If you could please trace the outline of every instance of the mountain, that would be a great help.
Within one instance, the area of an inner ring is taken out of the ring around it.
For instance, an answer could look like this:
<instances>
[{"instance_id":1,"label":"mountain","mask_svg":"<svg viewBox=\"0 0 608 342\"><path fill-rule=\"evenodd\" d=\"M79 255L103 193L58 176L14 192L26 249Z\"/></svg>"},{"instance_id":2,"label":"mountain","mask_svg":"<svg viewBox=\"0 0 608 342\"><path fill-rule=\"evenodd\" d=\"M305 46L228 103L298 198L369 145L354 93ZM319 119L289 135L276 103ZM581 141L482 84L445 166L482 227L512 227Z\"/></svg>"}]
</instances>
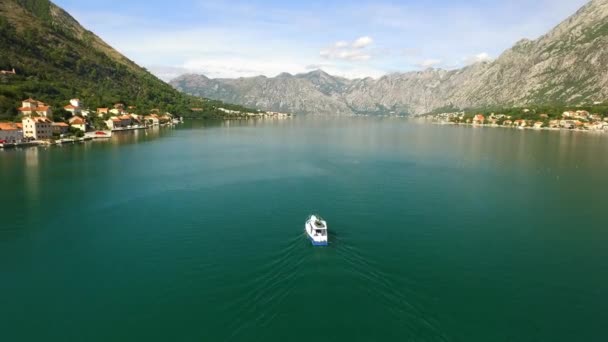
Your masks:
<instances>
[{"instance_id":1,"label":"mountain","mask_svg":"<svg viewBox=\"0 0 608 342\"><path fill-rule=\"evenodd\" d=\"M287 111L297 113L326 113L347 114L351 113L350 108L338 97L333 96L331 90L336 86L332 83L325 84L321 78L315 79L311 74L295 76L286 73L273 78L269 78L262 76L250 78L228 79L210 79L201 75L185 75L173 81L172 85L188 94L230 102L273 111Z\"/></svg>"},{"instance_id":2,"label":"mountain","mask_svg":"<svg viewBox=\"0 0 608 342\"><path fill-rule=\"evenodd\" d=\"M16 74L0 75L0 119L12 119L17 115L16 108L20 106L21 100L32 97L51 104L56 108L63 108L71 98L80 98L83 103L90 108L105 107L117 102L137 106L138 110L144 112L153 108L157 108L184 115L191 113L189 108L211 108L209 104L227 106L207 101L180 93L139 66L115 50L93 33L85 29L69 14L48 0L0 0L0 70L16 70ZM197 112L206 113L217 111L213 110Z\"/></svg>"},{"instance_id":3,"label":"mountain","mask_svg":"<svg viewBox=\"0 0 608 342\"><path fill-rule=\"evenodd\" d=\"M350 80L332 76L320 71L292 76L286 73L274 78L261 77L232 79L209 79L200 75L182 75L171 82L176 89L191 94L267 109L309 114L349 114L356 113L383 114L392 112L407 114L424 114L440 108L478 108L492 106L521 106L537 104L574 105L607 100L608 93L608 0L593 0L548 33L534 41L523 39L492 62L479 63L455 70L430 69L423 71L391 74L377 79L366 78Z\"/></svg>"}]
</instances>

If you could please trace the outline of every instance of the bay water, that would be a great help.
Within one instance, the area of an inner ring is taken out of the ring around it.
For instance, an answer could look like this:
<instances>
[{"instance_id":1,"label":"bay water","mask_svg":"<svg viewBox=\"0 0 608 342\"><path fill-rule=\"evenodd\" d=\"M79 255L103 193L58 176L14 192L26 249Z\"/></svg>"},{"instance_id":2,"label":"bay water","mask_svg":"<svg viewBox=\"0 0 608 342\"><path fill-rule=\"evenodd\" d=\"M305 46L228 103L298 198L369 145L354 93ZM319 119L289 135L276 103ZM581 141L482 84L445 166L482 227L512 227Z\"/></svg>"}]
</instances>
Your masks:
<instances>
[{"instance_id":1,"label":"bay water","mask_svg":"<svg viewBox=\"0 0 608 342\"><path fill-rule=\"evenodd\" d=\"M0 151L0 341L541 341L605 341L608 337L608 134L579 133L426 125L399 119L297 119L287 120L229 121L195 121L171 128L116 134L111 140L59 147ZM304 221L314 212L329 221L330 247L312 247L304 234Z\"/></svg>"}]
</instances>

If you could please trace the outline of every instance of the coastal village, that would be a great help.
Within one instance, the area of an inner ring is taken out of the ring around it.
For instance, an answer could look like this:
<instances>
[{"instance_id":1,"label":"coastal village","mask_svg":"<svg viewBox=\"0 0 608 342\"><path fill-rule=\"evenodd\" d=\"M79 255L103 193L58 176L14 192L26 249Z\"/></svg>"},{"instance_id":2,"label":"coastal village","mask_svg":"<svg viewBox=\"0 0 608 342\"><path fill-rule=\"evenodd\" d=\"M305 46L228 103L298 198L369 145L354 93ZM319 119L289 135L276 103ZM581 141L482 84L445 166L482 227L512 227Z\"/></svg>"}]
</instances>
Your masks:
<instances>
[{"instance_id":1,"label":"coastal village","mask_svg":"<svg viewBox=\"0 0 608 342\"><path fill-rule=\"evenodd\" d=\"M20 114L21 122L0 122L0 148L20 146L49 145L84 141L95 139L106 139L112 137L112 132L121 131L143 129L156 126L167 126L174 125L183 121L170 113L161 113L159 109L152 109L148 115L140 115L132 113L135 107L119 103L114 104L111 108L98 108L94 111L84 107L79 99L72 99L62 108L70 115L64 120L53 120L53 108L41 101L30 98L22 101L21 107L17 109Z\"/></svg>"},{"instance_id":2,"label":"coastal village","mask_svg":"<svg viewBox=\"0 0 608 342\"><path fill-rule=\"evenodd\" d=\"M426 116L425 119L435 123L446 124L454 124L480 126L501 127L524 129L549 130L570 130L596 132L604 132L608 133L608 115L593 114L585 110L576 110L564 111L559 118L546 114L533 115L536 119L526 119L525 115L532 112L528 109L522 109L524 118L515 118L511 115L499 114L492 113L486 116L482 114L468 115L464 112L443 113Z\"/></svg>"},{"instance_id":3,"label":"coastal village","mask_svg":"<svg viewBox=\"0 0 608 342\"><path fill-rule=\"evenodd\" d=\"M52 107L43 102L31 98L22 101L21 107L17 108L22 122L0 122L0 148L5 148L22 146L55 145L78 142L96 139L107 139L112 137L113 132L143 129L158 126L172 126L182 122L184 119L167 112L161 113L161 109L152 109L148 115L139 115L134 113L136 107L118 103L106 108L98 108L94 111L84 106L79 99L71 99L62 109L66 116L54 120ZM258 111L253 113L217 108L220 111L230 116L241 118L251 117L280 119L294 117L288 113ZM203 108L191 108L192 112L203 111Z\"/></svg>"}]
</instances>

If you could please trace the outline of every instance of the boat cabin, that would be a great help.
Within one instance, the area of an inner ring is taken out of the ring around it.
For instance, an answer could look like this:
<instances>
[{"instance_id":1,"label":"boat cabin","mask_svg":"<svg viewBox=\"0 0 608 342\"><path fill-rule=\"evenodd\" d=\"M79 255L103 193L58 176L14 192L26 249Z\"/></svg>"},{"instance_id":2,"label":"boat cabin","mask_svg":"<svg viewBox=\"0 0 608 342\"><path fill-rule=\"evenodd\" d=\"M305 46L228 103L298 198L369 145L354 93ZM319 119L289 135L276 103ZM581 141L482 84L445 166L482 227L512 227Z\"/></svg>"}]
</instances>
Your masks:
<instances>
[{"instance_id":1,"label":"boat cabin","mask_svg":"<svg viewBox=\"0 0 608 342\"><path fill-rule=\"evenodd\" d=\"M314 236L326 236L327 234L327 227L324 220L322 218L318 217L313 217L313 222L312 226L313 230L312 232Z\"/></svg>"}]
</instances>

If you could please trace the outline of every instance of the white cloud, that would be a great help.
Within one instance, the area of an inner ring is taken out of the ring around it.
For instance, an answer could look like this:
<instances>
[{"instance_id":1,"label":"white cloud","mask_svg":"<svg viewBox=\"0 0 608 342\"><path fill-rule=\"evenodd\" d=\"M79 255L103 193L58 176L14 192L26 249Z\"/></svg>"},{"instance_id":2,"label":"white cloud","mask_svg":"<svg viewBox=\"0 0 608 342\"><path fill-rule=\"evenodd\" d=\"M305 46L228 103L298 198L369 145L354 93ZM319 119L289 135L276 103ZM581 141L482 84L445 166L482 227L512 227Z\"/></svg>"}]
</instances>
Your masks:
<instances>
[{"instance_id":1,"label":"white cloud","mask_svg":"<svg viewBox=\"0 0 608 342\"><path fill-rule=\"evenodd\" d=\"M147 67L147 69L159 78L167 82L172 80L183 74L191 73L193 71L180 67L176 67L157 65L152 65Z\"/></svg>"},{"instance_id":2,"label":"white cloud","mask_svg":"<svg viewBox=\"0 0 608 342\"><path fill-rule=\"evenodd\" d=\"M423 61L419 63L418 62L418 66L425 69L434 67L442 63L443 62L439 59L427 59Z\"/></svg>"},{"instance_id":3,"label":"white cloud","mask_svg":"<svg viewBox=\"0 0 608 342\"><path fill-rule=\"evenodd\" d=\"M372 58L371 54L365 49L374 42L370 36L364 36L357 39L351 43L347 41L339 41L335 43L330 47L320 51L319 56L325 59L331 59L349 61L353 62L368 61Z\"/></svg>"},{"instance_id":4,"label":"white cloud","mask_svg":"<svg viewBox=\"0 0 608 342\"><path fill-rule=\"evenodd\" d=\"M364 48L372 44L373 43L373 39L371 37L367 36L364 36L359 38L352 44L353 48L358 48L356 49Z\"/></svg>"},{"instance_id":5,"label":"white cloud","mask_svg":"<svg viewBox=\"0 0 608 342\"><path fill-rule=\"evenodd\" d=\"M345 48L349 46L349 43L346 41L339 41L334 44L334 46L337 48Z\"/></svg>"},{"instance_id":6,"label":"white cloud","mask_svg":"<svg viewBox=\"0 0 608 342\"><path fill-rule=\"evenodd\" d=\"M303 72L317 66L330 73L349 77L378 76L387 72L401 72L431 67L458 68L467 64L491 60L519 39L538 37L589 0L515 0L484 5L456 2L366 1L347 4L307 2L296 6L278 3L268 6L263 3L244 0L192 0L175 2L178 9L159 18L155 7L140 8L132 2L124 1L116 4L116 13L110 13L103 6L103 1L76 2L57 0L62 3L69 4L67 9L88 28L136 62L150 67L153 72L164 79L168 79L183 71L204 73L214 77L235 77L261 74L272 76L284 71L292 73ZM247 21L234 21L235 13L252 19ZM346 40L339 40L350 32L363 33ZM437 22L449 22L449 25L437 25ZM505 18L499 22L492 18Z\"/></svg>"},{"instance_id":7,"label":"white cloud","mask_svg":"<svg viewBox=\"0 0 608 342\"><path fill-rule=\"evenodd\" d=\"M300 63L290 58L275 58L271 60L266 59L262 60L236 56L232 57L226 56L221 57L198 58L187 60L184 64L179 67L183 70L188 70L189 73L200 73L212 78L226 78L249 77L263 75L272 77L284 72L288 72L292 74L302 73L307 71L307 65L304 63Z\"/></svg>"},{"instance_id":8,"label":"white cloud","mask_svg":"<svg viewBox=\"0 0 608 342\"><path fill-rule=\"evenodd\" d=\"M473 56L468 57L464 59L465 64L469 65L482 62L488 62L493 60L493 59L488 53L484 52L480 53Z\"/></svg>"},{"instance_id":9,"label":"white cloud","mask_svg":"<svg viewBox=\"0 0 608 342\"><path fill-rule=\"evenodd\" d=\"M320 57L327 59L337 59L349 61L367 61L371 59L371 55L357 50L345 49L326 49L328 50L323 50L319 53Z\"/></svg>"}]
</instances>

